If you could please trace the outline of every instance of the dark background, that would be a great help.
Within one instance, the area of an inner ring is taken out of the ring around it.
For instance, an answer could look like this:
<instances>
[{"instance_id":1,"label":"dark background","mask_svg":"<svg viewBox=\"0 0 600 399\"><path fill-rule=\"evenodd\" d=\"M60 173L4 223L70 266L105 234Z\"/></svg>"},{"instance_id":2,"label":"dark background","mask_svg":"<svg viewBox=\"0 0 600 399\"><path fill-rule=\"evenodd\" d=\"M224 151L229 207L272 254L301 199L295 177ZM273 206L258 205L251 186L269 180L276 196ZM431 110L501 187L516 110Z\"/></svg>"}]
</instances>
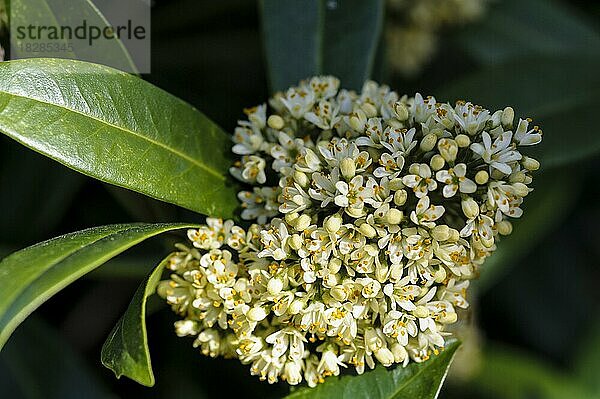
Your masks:
<instances>
[{"instance_id":1,"label":"dark background","mask_svg":"<svg viewBox=\"0 0 600 399\"><path fill-rule=\"evenodd\" d=\"M457 359L441 398L600 398L600 325L599 321L600 195L599 162L592 141L598 143L600 90L576 72L586 61L600 31L600 4L596 1L493 1L482 20L466 27L441 30L438 53L419 74L408 79L394 74L382 64L378 77L400 93L434 94L440 101L453 101L460 96L473 94L473 100L494 98L483 106L506 106L492 102L510 98L520 116L519 104L562 98L562 86L591 98L570 108L556 109L541 122L547 136L559 135L567 154L571 145L585 149L582 155L561 163L554 163L534 180L535 191L527 201L523 220L515 225L515 233L503 242L471 294L472 320L462 353ZM233 361L206 359L191 347L191 339L177 339L171 326L176 317L157 300L151 302L148 324L151 353L158 384L147 389L125 379L117 380L100 363L100 347L145 275L158 263L178 237L155 239L131 251L75 283L48 301L16 332L0 355L0 397L22 398L142 397L147 398L278 397L288 391L285 385L270 386L249 375L248 367ZM264 101L269 95L256 3L249 1L166 0L155 2L152 24L152 73L144 78L194 105L231 132L243 108ZM202 221L199 216L87 178L28 150L5 137L0 137L0 256L60 234L98 225L137 221ZM510 88L496 81L508 72L525 83ZM515 25L503 33L493 30L499 14ZM542 41L536 44L534 35L518 29L521 25L540 35ZM555 71L545 76L549 64ZM486 40L483 52L479 43Z\"/></svg>"}]
</instances>

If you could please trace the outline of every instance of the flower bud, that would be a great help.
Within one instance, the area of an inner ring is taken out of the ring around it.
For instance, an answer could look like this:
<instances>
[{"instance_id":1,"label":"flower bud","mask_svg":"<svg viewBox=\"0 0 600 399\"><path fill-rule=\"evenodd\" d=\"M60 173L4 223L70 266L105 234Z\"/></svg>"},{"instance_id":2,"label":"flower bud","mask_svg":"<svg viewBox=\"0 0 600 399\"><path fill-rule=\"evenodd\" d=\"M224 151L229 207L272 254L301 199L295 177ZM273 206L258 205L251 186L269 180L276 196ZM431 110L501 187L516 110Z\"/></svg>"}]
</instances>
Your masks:
<instances>
[{"instance_id":1,"label":"flower bud","mask_svg":"<svg viewBox=\"0 0 600 399\"><path fill-rule=\"evenodd\" d=\"M305 187L305 188L309 185L310 181L310 180L307 175L303 172L295 170L293 174L294 181L300 185L301 187Z\"/></svg>"},{"instance_id":2,"label":"flower bud","mask_svg":"<svg viewBox=\"0 0 600 399\"><path fill-rule=\"evenodd\" d=\"M451 233L450 238L447 240L450 242L455 242L459 241L460 237L460 235L459 231L455 229L451 229L450 231Z\"/></svg>"},{"instance_id":3,"label":"flower bud","mask_svg":"<svg viewBox=\"0 0 600 399\"><path fill-rule=\"evenodd\" d=\"M389 209L385 216L385 219L388 224L392 225L396 225L400 223L402 221L403 217L403 212L398 210L399 209L392 208L390 209Z\"/></svg>"},{"instance_id":4,"label":"flower bud","mask_svg":"<svg viewBox=\"0 0 600 399\"><path fill-rule=\"evenodd\" d=\"M439 266L441 267L435 272L434 277L434 281L439 284L440 283L441 283L446 279L447 275L447 273L444 267L443 266Z\"/></svg>"},{"instance_id":5,"label":"flower bud","mask_svg":"<svg viewBox=\"0 0 600 399\"><path fill-rule=\"evenodd\" d=\"M267 121L268 126L272 128L277 130L281 130L284 126L284 120L278 115L270 115Z\"/></svg>"},{"instance_id":6,"label":"flower bud","mask_svg":"<svg viewBox=\"0 0 600 399\"><path fill-rule=\"evenodd\" d=\"M465 198L467 199L462 200L461 205L463 212L468 219L473 219L479 215L479 207L475 200L470 197Z\"/></svg>"},{"instance_id":7,"label":"flower bud","mask_svg":"<svg viewBox=\"0 0 600 399\"><path fill-rule=\"evenodd\" d=\"M323 281L323 285L328 288L334 287L334 286L338 285L339 281L338 282L339 278L337 274L330 273L325 276L322 281Z\"/></svg>"},{"instance_id":8,"label":"flower bud","mask_svg":"<svg viewBox=\"0 0 600 399\"><path fill-rule=\"evenodd\" d=\"M409 173L414 175L418 175L420 170L420 164L416 163L414 163L410 165L409 169Z\"/></svg>"},{"instance_id":9,"label":"flower bud","mask_svg":"<svg viewBox=\"0 0 600 399\"><path fill-rule=\"evenodd\" d=\"M469 146L471 142L470 138L466 135L462 134L455 136L455 140L457 144L460 148L464 148L469 147Z\"/></svg>"},{"instance_id":10,"label":"flower bud","mask_svg":"<svg viewBox=\"0 0 600 399\"><path fill-rule=\"evenodd\" d=\"M356 167L355 162L353 159L349 158L344 158L340 163L340 170L342 174L342 176L348 180L352 179L355 176L356 172Z\"/></svg>"},{"instance_id":11,"label":"flower bud","mask_svg":"<svg viewBox=\"0 0 600 399\"><path fill-rule=\"evenodd\" d=\"M451 234L450 229L447 225L437 225L432 229L431 234L434 239L438 241L446 241L450 238Z\"/></svg>"},{"instance_id":12,"label":"flower bud","mask_svg":"<svg viewBox=\"0 0 600 399\"><path fill-rule=\"evenodd\" d=\"M359 232L368 238L373 238L377 234L375 229L370 225L367 223L363 223L359 228Z\"/></svg>"},{"instance_id":13,"label":"flower bud","mask_svg":"<svg viewBox=\"0 0 600 399\"><path fill-rule=\"evenodd\" d=\"M305 306L305 302L299 299L294 299L296 300L293 300L288 309L289 313L293 315L300 313L304 308Z\"/></svg>"},{"instance_id":14,"label":"flower bud","mask_svg":"<svg viewBox=\"0 0 600 399\"><path fill-rule=\"evenodd\" d=\"M441 138L438 143L438 150L440 154L446 162L454 162L457 156L458 152L458 146L455 140L446 138Z\"/></svg>"},{"instance_id":15,"label":"flower bud","mask_svg":"<svg viewBox=\"0 0 600 399\"><path fill-rule=\"evenodd\" d=\"M361 107L362 109L365 113L368 118L376 117L378 112L377 109L373 104L369 103L363 103Z\"/></svg>"},{"instance_id":16,"label":"flower bud","mask_svg":"<svg viewBox=\"0 0 600 399\"><path fill-rule=\"evenodd\" d=\"M396 191L394 195L394 204L398 206L401 206L405 204L408 197L408 195L406 191L402 189L397 191Z\"/></svg>"},{"instance_id":17,"label":"flower bud","mask_svg":"<svg viewBox=\"0 0 600 399\"><path fill-rule=\"evenodd\" d=\"M174 323L175 331L177 336L181 337L198 334L199 330L198 322L187 319L185 320L179 320Z\"/></svg>"},{"instance_id":18,"label":"flower bud","mask_svg":"<svg viewBox=\"0 0 600 399\"><path fill-rule=\"evenodd\" d=\"M409 113L407 108L404 104L400 102L396 102L393 107L394 111L395 114L398 120L402 121L406 121L409 117Z\"/></svg>"},{"instance_id":19,"label":"flower bud","mask_svg":"<svg viewBox=\"0 0 600 399\"><path fill-rule=\"evenodd\" d=\"M514 188L516 196L524 197L528 195L530 191L530 189L524 184L520 182L512 183L512 187Z\"/></svg>"},{"instance_id":20,"label":"flower bud","mask_svg":"<svg viewBox=\"0 0 600 399\"><path fill-rule=\"evenodd\" d=\"M417 306L413 313L414 316L420 318L424 318L429 317L429 310L424 306Z\"/></svg>"},{"instance_id":21,"label":"flower bud","mask_svg":"<svg viewBox=\"0 0 600 399\"><path fill-rule=\"evenodd\" d=\"M489 180L489 176L488 172L484 170L481 170L477 172L475 176L475 180L477 184L482 185L486 184Z\"/></svg>"},{"instance_id":22,"label":"flower bud","mask_svg":"<svg viewBox=\"0 0 600 399\"><path fill-rule=\"evenodd\" d=\"M367 119L366 115L364 111L360 109L357 109L349 119L349 124L352 129L360 132L364 131L365 125L367 121Z\"/></svg>"},{"instance_id":23,"label":"flower bud","mask_svg":"<svg viewBox=\"0 0 600 399\"><path fill-rule=\"evenodd\" d=\"M452 324L456 322L458 318L457 314L454 312L450 312L452 313L447 313L443 314L439 317L438 321L443 324Z\"/></svg>"},{"instance_id":24,"label":"flower bud","mask_svg":"<svg viewBox=\"0 0 600 399\"><path fill-rule=\"evenodd\" d=\"M539 169L540 165L539 161L535 159L530 157L524 156L521 162L524 168L531 171L535 171Z\"/></svg>"},{"instance_id":25,"label":"flower bud","mask_svg":"<svg viewBox=\"0 0 600 399\"><path fill-rule=\"evenodd\" d=\"M407 359L408 357L408 353L404 347L400 344L396 342L396 343L392 344L391 349L392 352L394 356L394 359L395 363L401 363Z\"/></svg>"},{"instance_id":26,"label":"flower bud","mask_svg":"<svg viewBox=\"0 0 600 399\"><path fill-rule=\"evenodd\" d=\"M285 220L288 224L293 225L294 221L299 217L299 213L297 212L290 212L292 213L287 213L285 216Z\"/></svg>"},{"instance_id":27,"label":"flower bud","mask_svg":"<svg viewBox=\"0 0 600 399\"><path fill-rule=\"evenodd\" d=\"M382 340L378 335L375 329L371 327L369 327L365 329L364 337L365 339L365 343L368 348L369 349L374 352L382 348L384 344Z\"/></svg>"},{"instance_id":28,"label":"flower bud","mask_svg":"<svg viewBox=\"0 0 600 399\"><path fill-rule=\"evenodd\" d=\"M441 170L444 166L445 165L445 161L443 157L439 154L435 154L431 159L430 161L430 165L432 170L435 171Z\"/></svg>"},{"instance_id":29,"label":"flower bud","mask_svg":"<svg viewBox=\"0 0 600 399\"><path fill-rule=\"evenodd\" d=\"M302 231L306 229L310 226L311 222L311 217L305 214L302 214L292 222L294 228L298 231Z\"/></svg>"},{"instance_id":30,"label":"flower bud","mask_svg":"<svg viewBox=\"0 0 600 399\"><path fill-rule=\"evenodd\" d=\"M346 290L345 290L343 285L338 285L334 287L333 287L330 292L331 296L336 300L341 302L346 300L347 299L347 295Z\"/></svg>"},{"instance_id":31,"label":"flower bud","mask_svg":"<svg viewBox=\"0 0 600 399\"><path fill-rule=\"evenodd\" d=\"M267 285L267 289L270 294L273 295L279 294L283 289L283 282L281 279L277 278L273 278L271 279L270 279Z\"/></svg>"},{"instance_id":32,"label":"flower bud","mask_svg":"<svg viewBox=\"0 0 600 399\"><path fill-rule=\"evenodd\" d=\"M293 234L290 238L289 242L290 248L297 251L298 250L302 247L303 241L299 234Z\"/></svg>"},{"instance_id":33,"label":"flower bud","mask_svg":"<svg viewBox=\"0 0 600 399\"><path fill-rule=\"evenodd\" d=\"M425 152L428 152L432 150L435 146L437 142L437 136L432 133L428 133L422 140L420 144L420 149Z\"/></svg>"},{"instance_id":34,"label":"flower bud","mask_svg":"<svg viewBox=\"0 0 600 399\"><path fill-rule=\"evenodd\" d=\"M513 108L509 107L507 107L502 111L501 122L503 126L508 128L512 128L515 114Z\"/></svg>"},{"instance_id":35,"label":"flower bud","mask_svg":"<svg viewBox=\"0 0 600 399\"><path fill-rule=\"evenodd\" d=\"M335 214L331 216L326 218L324 223L324 227L327 232L332 233L332 234L337 232L341 227L343 221L341 216L339 214Z\"/></svg>"},{"instance_id":36,"label":"flower bud","mask_svg":"<svg viewBox=\"0 0 600 399\"><path fill-rule=\"evenodd\" d=\"M266 311L263 307L258 306L252 308L247 312L246 316L250 321L257 322L264 320L267 316L267 312Z\"/></svg>"},{"instance_id":37,"label":"flower bud","mask_svg":"<svg viewBox=\"0 0 600 399\"><path fill-rule=\"evenodd\" d=\"M375 356L377 359L383 366L388 367L394 362L394 356L392 352L386 347L384 347L374 352Z\"/></svg>"},{"instance_id":38,"label":"flower bud","mask_svg":"<svg viewBox=\"0 0 600 399\"><path fill-rule=\"evenodd\" d=\"M332 258L328 263L328 270L332 273L338 273L341 268L342 264L342 261L338 258Z\"/></svg>"},{"instance_id":39,"label":"flower bud","mask_svg":"<svg viewBox=\"0 0 600 399\"><path fill-rule=\"evenodd\" d=\"M524 183L527 177L522 171L518 171L518 172L512 174L509 179L511 183Z\"/></svg>"},{"instance_id":40,"label":"flower bud","mask_svg":"<svg viewBox=\"0 0 600 399\"><path fill-rule=\"evenodd\" d=\"M350 208L346 208L346 213L350 216L354 218L359 218L365 215L367 213L366 212L363 207L359 208L358 208L348 207Z\"/></svg>"},{"instance_id":41,"label":"flower bud","mask_svg":"<svg viewBox=\"0 0 600 399\"><path fill-rule=\"evenodd\" d=\"M510 235L512 233L513 227L511 222L507 220L503 220L497 224L497 227L498 233L504 236Z\"/></svg>"},{"instance_id":42,"label":"flower bud","mask_svg":"<svg viewBox=\"0 0 600 399\"><path fill-rule=\"evenodd\" d=\"M395 191L399 190L405 187L404 186L404 185L401 178L395 178L391 180L388 185L390 189L390 190Z\"/></svg>"}]
</instances>

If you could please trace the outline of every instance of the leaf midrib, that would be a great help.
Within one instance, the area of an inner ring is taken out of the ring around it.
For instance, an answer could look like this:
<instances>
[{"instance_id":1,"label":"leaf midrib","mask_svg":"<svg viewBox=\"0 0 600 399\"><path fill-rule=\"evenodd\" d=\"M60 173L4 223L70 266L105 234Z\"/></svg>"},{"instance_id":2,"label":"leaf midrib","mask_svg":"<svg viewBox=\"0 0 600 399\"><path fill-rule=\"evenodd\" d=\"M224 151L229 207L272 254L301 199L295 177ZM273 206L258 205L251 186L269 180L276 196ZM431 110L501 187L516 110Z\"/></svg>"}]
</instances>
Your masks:
<instances>
[{"instance_id":1,"label":"leaf midrib","mask_svg":"<svg viewBox=\"0 0 600 399\"><path fill-rule=\"evenodd\" d=\"M225 181L226 177L222 174L212 169L190 156L174 148L168 146L162 143L152 139L130 129L116 125L110 122L102 120L97 117L85 113L68 107L62 106L39 99L17 94L4 90L0 90L0 92L10 97L15 97L37 102L53 107L60 108L65 110L82 116L88 118L97 122L132 135L164 149L184 159L202 169L217 178L218 180Z\"/></svg>"}]
</instances>

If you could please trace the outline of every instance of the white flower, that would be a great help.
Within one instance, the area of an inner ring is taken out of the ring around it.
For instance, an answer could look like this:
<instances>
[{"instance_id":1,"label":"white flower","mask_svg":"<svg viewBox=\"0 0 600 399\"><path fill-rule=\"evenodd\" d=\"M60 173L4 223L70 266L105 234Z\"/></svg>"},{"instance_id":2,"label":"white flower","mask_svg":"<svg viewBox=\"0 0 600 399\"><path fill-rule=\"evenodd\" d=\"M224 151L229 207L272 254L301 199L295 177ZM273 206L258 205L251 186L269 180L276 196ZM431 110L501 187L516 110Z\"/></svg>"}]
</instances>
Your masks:
<instances>
[{"instance_id":1,"label":"white flower","mask_svg":"<svg viewBox=\"0 0 600 399\"><path fill-rule=\"evenodd\" d=\"M428 227L432 227L436 224L434 222L440 218L443 214L445 210L443 206L438 206L430 205L430 201L428 196L423 196L425 197L420 198L414 211L412 211L410 217L413 222L418 225L422 225Z\"/></svg>"},{"instance_id":2,"label":"white flower","mask_svg":"<svg viewBox=\"0 0 600 399\"><path fill-rule=\"evenodd\" d=\"M463 132L473 136L482 131L485 127L486 123L489 119L490 115L489 111L477 105L475 105L469 102L457 102L455 109L455 120L459 125Z\"/></svg>"},{"instance_id":3,"label":"white flower","mask_svg":"<svg viewBox=\"0 0 600 399\"><path fill-rule=\"evenodd\" d=\"M413 174L407 175L402 178L403 183L407 186L413 189L413 191L418 198L422 198L427 196L428 192L436 189L437 185L436 181L432 177L432 173L430 167L426 164L419 164L417 169L418 174Z\"/></svg>"},{"instance_id":4,"label":"white flower","mask_svg":"<svg viewBox=\"0 0 600 399\"><path fill-rule=\"evenodd\" d=\"M363 176L359 175L353 178L350 182L338 181L335 185L337 192L334 200L336 205L343 208L362 208L364 204L365 199L369 198L373 195L372 189L364 186Z\"/></svg>"},{"instance_id":5,"label":"white flower","mask_svg":"<svg viewBox=\"0 0 600 399\"><path fill-rule=\"evenodd\" d=\"M494 168L505 174L511 174L512 170L510 164L521 159L522 155L511 146L512 132L504 132L497 137L493 143L489 134L485 130L482 134L483 143L473 143L470 148L477 154L487 163L490 165L490 169Z\"/></svg>"},{"instance_id":6,"label":"white flower","mask_svg":"<svg viewBox=\"0 0 600 399\"><path fill-rule=\"evenodd\" d=\"M252 192L242 191L238 194L238 198L241 202L242 211L241 215L242 219L249 220L256 219L258 223L264 224L267 220L269 218L276 216L279 208L279 204L277 201L278 192L277 188L265 187L254 187Z\"/></svg>"},{"instance_id":7,"label":"white flower","mask_svg":"<svg viewBox=\"0 0 600 399\"><path fill-rule=\"evenodd\" d=\"M331 102L325 100L321 100L314 108L312 112L307 112L304 116L305 119L320 128L324 130L328 130L333 128L338 122L341 118L338 116L339 108L334 106Z\"/></svg>"},{"instance_id":8,"label":"white flower","mask_svg":"<svg viewBox=\"0 0 600 399\"><path fill-rule=\"evenodd\" d=\"M441 170L436 173L436 179L440 182L446 184L443 189L443 196L447 198L454 196L459 190L463 193L474 193L477 189L476 183L466 177L467 168L464 162L456 165L448 170Z\"/></svg>"},{"instance_id":9,"label":"white flower","mask_svg":"<svg viewBox=\"0 0 600 399\"><path fill-rule=\"evenodd\" d=\"M336 354L333 350L329 349L324 351L321 357L317 370L321 375L332 375L337 376L340 372L340 366L347 367Z\"/></svg>"},{"instance_id":10,"label":"white flower","mask_svg":"<svg viewBox=\"0 0 600 399\"><path fill-rule=\"evenodd\" d=\"M236 144L232 147L232 151L236 154L243 155L248 155L256 153L262 148L264 141L263 136L259 128L250 123L243 121L241 121L234 131L233 140Z\"/></svg>"},{"instance_id":11,"label":"white flower","mask_svg":"<svg viewBox=\"0 0 600 399\"><path fill-rule=\"evenodd\" d=\"M534 126L534 128L528 131L529 119L524 120L520 119L518 126L515 132L514 137L515 141L520 145L526 146L538 144L542 139L542 133L538 126Z\"/></svg>"},{"instance_id":12,"label":"white flower","mask_svg":"<svg viewBox=\"0 0 600 399\"><path fill-rule=\"evenodd\" d=\"M280 99L280 100L285 106L293 117L297 119L303 118L306 113L310 111L314 103L315 99L314 92L303 88L290 88L286 93L285 97Z\"/></svg>"}]
</instances>

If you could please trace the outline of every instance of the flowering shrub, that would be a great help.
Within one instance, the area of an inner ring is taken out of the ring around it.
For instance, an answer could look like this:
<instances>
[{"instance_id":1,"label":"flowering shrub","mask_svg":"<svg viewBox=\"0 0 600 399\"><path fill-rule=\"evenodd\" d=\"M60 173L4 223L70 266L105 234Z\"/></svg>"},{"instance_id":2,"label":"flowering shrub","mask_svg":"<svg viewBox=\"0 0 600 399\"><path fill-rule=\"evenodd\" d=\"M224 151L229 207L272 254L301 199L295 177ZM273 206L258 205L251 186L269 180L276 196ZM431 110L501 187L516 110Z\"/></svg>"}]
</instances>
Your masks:
<instances>
[{"instance_id":1,"label":"flowering shrub","mask_svg":"<svg viewBox=\"0 0 600 399\"><path fill-rule=\"evenodd\" d=\"M339 80L330 76L315 77L270 98L268 111L266 103L244 111L249 119L240 122L235 130L233 152L239 156L229 172L249 187L238 194L244 219L255 223L246 228L211 217L203 227L187 231L191 245L180 245L167 264L173 275L158 286L158 292L182 318L174 324L178 336L195 336L194 344L204 355L234 357L251 367L251 373L274 384L280 378L295 386L304 380L312 387L350 365L360 374L379 363L387 367L397 363L422 362L441 351L451 333L446 330L468 306L467 289L487 257L493 253L498 236L512 233L511 219L522 216L521 204L530 191L531 173L539 168L539 162L520 151L541 141L543 132L528 119L516 119L512 108L491 112L470 102L438 103L434 97L402 96L382 85L367 81L359 93L339 88Z\"/></svg>"}]
</instances>

